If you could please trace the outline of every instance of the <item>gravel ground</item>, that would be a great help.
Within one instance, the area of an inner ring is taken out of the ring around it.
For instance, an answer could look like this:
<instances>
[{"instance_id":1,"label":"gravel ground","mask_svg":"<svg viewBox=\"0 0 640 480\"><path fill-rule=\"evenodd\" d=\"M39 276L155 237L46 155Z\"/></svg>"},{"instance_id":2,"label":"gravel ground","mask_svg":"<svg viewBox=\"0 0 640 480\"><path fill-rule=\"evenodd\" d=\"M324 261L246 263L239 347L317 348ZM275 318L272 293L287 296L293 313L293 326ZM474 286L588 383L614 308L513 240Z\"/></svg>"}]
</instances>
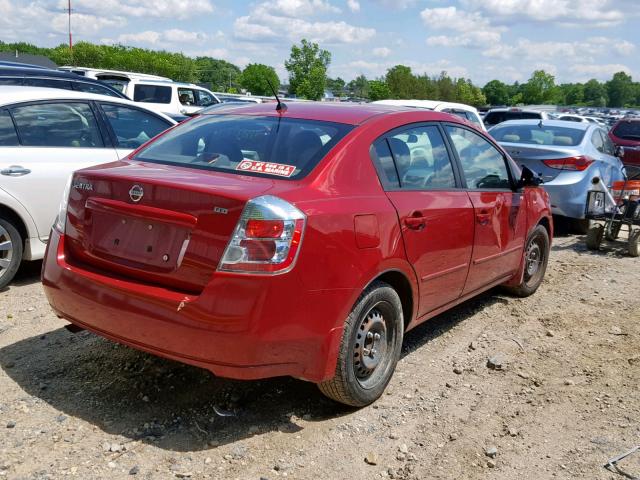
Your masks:
<instances>
[{"instance_id":1,"label":"gravel ground","mask_svg":"<svg viewBox=\"0 0 640 480\"><path fill-rule=\"evenodd\" d=\"M545 479L549 478L612 479L625 478L602 467L606 460L640 444L640 294L640 260L629 258L616 246L594 254L584 249L583 237L556 238L546 279L535 296L517 300L496 289L424 324L406 335L403 356L386 394L372 406L358 410L341 407L322 397L313 384L290 379L239 382L214 378L208 372L131 350L88 333L70 334L49 309L38 280L39 263L25 266L13 286L0 294L0 479L108 478L315 479ZM639 451L619 464L629 474L640 475Z\"/></svg>"}]
</instances>

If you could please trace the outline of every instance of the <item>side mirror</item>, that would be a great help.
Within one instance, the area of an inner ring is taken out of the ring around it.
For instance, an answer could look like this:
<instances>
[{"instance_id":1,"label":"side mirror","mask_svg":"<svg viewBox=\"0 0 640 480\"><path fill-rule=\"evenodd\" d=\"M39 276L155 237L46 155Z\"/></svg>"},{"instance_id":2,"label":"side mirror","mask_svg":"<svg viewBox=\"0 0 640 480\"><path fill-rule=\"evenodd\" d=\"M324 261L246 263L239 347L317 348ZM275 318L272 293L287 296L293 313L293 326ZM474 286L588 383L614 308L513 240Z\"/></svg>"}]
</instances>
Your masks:
<instances>
[{"instance_id":1,"label":"side mirror","mask_svg":"<svg viewBox=\"0 0 640 480\"><path fill-rule=\"evenodd\" d=\"M619 146L619 145L615 147L615 156L621 159L623 159L625 155L625 150L623 146Z\"/></svg>"},{"instance_id":2,"label":"side mirror","mask_svg":"<svg viewBox=\"0 0 640 480\"><path fill-rule=\"evenodd\" d=\"M542 184L543 180L529 168L523 165L522 168L522 173L519 181L518 182L518 188L527 187L536 187Z\"/></svg>"}]
</instances>

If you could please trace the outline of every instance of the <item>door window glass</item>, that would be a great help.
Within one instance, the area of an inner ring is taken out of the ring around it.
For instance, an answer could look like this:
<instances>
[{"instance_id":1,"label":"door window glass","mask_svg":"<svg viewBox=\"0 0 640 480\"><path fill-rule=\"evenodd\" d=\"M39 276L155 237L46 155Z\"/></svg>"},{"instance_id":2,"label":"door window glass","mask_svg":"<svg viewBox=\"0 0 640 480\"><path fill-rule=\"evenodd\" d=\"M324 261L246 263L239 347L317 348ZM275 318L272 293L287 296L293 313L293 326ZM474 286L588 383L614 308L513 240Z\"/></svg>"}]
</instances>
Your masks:
<instances>
[{"instance_id":1,"label":"door window glass","mask_svg":"<svg viewBox=\"0 0 640 480\"><path fill-rule=\"evenodd\" d=\"M604 142L599 130L595 130L592 134L591 138L591 142L596 149L600 152L604 153Z\"/></svg>"},{"instance_id":2,"label":"door window glass","mask_svg":"<svg viewBox=\"0 0 640 480\"><path fill-rule=\"evenodd\" d=\"M206 91L202 90L197 90L198 98L198 105L204 107L205 107L218 103L213 95Z\"/></svg>"},{"instance_id":3,"label":"door window glass","mask_svg":"<svg viewBox=\"0 0 640 480\"><path fill-rule=\"evenodd\" d=\"M370 151L370 156L378 173L379 178L385 190L396 189L400 187L398 176L389 147L385 138L381 138L372 144Z\"/></svg>"},{"instance_id":4,"label":"door window glass","mask_svg":"<svg viewBox=\"0 0 640 480\"><path fill-rule=\"evenodd\" d=\"M16 146L19 144L17 134L12 120L7 110L3 110L5 111L0 111L0 146Z\"/></svg>"},{"instance_id":5,"label":"door window glass","mask_svg":"<svg viewBox=\"0 0 640 480\"><path fill-rule=\"evenodd\" d=\"M509 189L511 186L507 169L504 158L499 150L479 135L469 130L458 127L446 126L447 131L458 154L468 188L473 189Z\"/></svg>"},{"instance_id":6,"label":"door window glass","mask_svg":"<svg viewBox=\"0 0 640 480\"><path fill-rule=\"evenodd\" d=\"M182 105L189 106L196 106L197 104L195 91L192 89L178 88L178 95L179 101Z\"/></svg>"},{"instance_id":7,"label":"door window glass","mask_svg":"<svg viewBox=\"0 0 640 480\"><path fill-rule=\"evenodd\" d=\"M90 93L105 95L119 98L121 97L111 90L100 85L82 82L74 82L74 88L79 91Z\"/></svg>"},{"instance_id":8,"label":"door window glass","mask_svg":"<svg viewBox=\"0 0 640 480\"><path fill-rule=\"evenodd\" d=\"M12 112L20 137L23 146L62 147L73 147L92 148L103 147L104 144L93 113L87 103L45 103L28 105L13 108Z\"/></svg>"},{"instance_id":9,"label":"door window glass","mask_svg":"<svg viewBox=\"0 0 640 480\"><path fill-rule=\"evenodd\" d=\"M403 131L388 138L388 142L391 149L400 181L401 188L415 190L445 188L455 188L455 178L449 156L443 139L438 128L434 126L420 126Z\"/></svg>"},{"instance_id":10,"label":"door window glass","mask_svg":"<svg viewBox=\"0 0 640 480\"><path fill-rule=\"evenodd\" d=\"M604 150L605 153L610 155L615 156L615 146L611 140L606 132L602 130L600 130L600 136L601 134L603 140Z\"/></svg>"},{"instance_id":11,"label":"door window glass","mask_svg":"<svg viewBox=\"0 0 640 480\"><path fill-rule=\"evenodd\" d=\"M23 85L27 86L31 86L53 88L72 90L73 89L70 81L54 79L33 78L29 77L25 77L24 80Z\"/></svg>"},{"instance_id":12,"label":"door window glass","mask_svg":"<svg viewBox=\"0 0 640 480\"><path fill-rule=\"evenodd\" d=\"M117 146L121 148L132 149L136 148L171 126L168 122L154 115L137 109L119 105L111 104L101 104L103 110L117 138Z\"/></svg>"}]
</instances>

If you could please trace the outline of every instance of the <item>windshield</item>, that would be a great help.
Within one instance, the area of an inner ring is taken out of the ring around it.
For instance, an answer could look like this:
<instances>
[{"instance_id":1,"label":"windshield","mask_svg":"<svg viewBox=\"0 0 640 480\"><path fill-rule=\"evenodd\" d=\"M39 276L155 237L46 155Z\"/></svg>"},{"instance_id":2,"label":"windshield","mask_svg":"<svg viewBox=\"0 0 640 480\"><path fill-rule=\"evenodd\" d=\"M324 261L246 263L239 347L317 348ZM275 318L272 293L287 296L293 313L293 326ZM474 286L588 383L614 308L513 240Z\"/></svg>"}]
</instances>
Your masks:
<instances>
[{"instance_id":1,"label":"windshield","mask_svg":"<svg viewBox=\"0 0 640 480\"><path fill-rule=\"evenodd\" d=\"M490 134L499 142L554 146L575 146L579 145L584 137L586 130L567 127L533 124L531 125L519 125L501 124L491 129Z\"/></svg>"},{"instance_id":2,"label":"windshield","mask_svg":"<svg viewBox=\"0 0 640 480\"><path fill-rule=\"evenodd\" d=\"M338 141L346 135L354 126L320 121L273 117L226 115L204 115L188 122L164 135L137 154L134 159L141 161L163 163L223 172L298 179L307 175Z\"/></svg>"},{"instance_id":3,"label":"windshield","mask_svg":"<svg viewBox=\"0 0 640 480\"><path fill-rule=\"evenodd\" d=\"M623 121L617 125L613 132L614 135L618 137L623 139L640 140L640 122L638 121L633 122L629 121Z\"/></svg>"}]
</instances>

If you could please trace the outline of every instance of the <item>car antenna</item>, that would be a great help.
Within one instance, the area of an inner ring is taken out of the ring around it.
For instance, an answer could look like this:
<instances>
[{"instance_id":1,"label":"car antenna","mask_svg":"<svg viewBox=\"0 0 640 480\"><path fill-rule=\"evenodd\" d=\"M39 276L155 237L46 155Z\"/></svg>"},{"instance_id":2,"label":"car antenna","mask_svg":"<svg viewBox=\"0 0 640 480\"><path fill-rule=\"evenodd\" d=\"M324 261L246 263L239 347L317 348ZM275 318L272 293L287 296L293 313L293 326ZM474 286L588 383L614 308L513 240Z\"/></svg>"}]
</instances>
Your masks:
<instances>
[{"instance_id":1,"label":"car antenna","mask_svg":"<svg viewBox=\"0 0 640 480\"><path fill-rule=\"evenodd\" d=\"M280 101L277 92L271 83L268 78L264 77L269 86L272 92L276 99L277 103L276 109L278 112L287 110L287 105Z\"/></svg>"}]
</instances>

